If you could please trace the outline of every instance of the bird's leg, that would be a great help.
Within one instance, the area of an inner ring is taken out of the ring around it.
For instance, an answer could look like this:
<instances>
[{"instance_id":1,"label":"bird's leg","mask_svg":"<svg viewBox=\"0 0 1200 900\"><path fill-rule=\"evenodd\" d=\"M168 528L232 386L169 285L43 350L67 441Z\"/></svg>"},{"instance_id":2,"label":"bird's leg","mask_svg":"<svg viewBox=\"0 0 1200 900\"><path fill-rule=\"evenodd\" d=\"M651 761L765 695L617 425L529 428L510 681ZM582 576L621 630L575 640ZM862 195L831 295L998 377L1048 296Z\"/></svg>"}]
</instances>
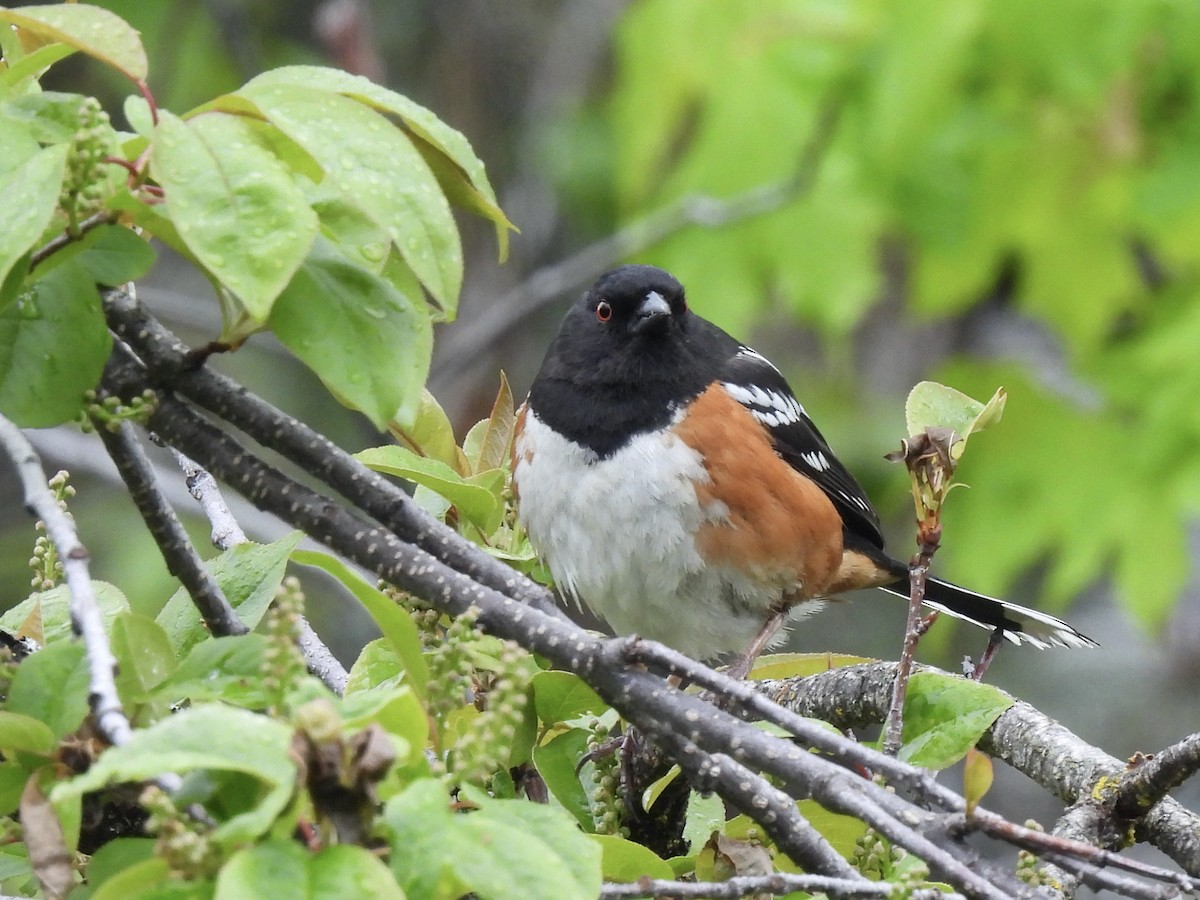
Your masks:
<instances>
[{"instance_id":1,"label":"bird's leg","mask_svg":"<svg viewBox=\"0 0 1200 900\"><path fill-rule=\"evenodd\" d=\"M763 624L744 652L733 660L727 670L727 674L734 679L741 680L745 679L757 658L765 648L771 642L785 622L792 608L789 603L777 607L773 607Z\"/></svg>"}]
</instances>

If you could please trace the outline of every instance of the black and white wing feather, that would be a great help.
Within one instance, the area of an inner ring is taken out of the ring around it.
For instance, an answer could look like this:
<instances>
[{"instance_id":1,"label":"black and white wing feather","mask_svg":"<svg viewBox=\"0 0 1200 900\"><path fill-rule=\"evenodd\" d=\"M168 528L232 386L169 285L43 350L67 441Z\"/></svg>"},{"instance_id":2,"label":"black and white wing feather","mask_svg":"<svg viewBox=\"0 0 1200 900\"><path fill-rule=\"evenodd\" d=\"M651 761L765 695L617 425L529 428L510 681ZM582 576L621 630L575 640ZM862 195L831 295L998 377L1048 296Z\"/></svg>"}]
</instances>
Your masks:
<instances>
[{"instance_id":1,"label":"black and white wing feather","mask_svg":"<svg viewBox=\"0 0 1200 900\"><path fill-rule=\"evenodd\" d=\"M749 410L754 417L766 427L780 456L821 488L840 512L846 529L882 549L883 542L878 515L858 483L839 461L792 391L785 378L771 362L749 347L740 346L723 368L719 379L731 396Z\"/></svg>"}]
</instances>

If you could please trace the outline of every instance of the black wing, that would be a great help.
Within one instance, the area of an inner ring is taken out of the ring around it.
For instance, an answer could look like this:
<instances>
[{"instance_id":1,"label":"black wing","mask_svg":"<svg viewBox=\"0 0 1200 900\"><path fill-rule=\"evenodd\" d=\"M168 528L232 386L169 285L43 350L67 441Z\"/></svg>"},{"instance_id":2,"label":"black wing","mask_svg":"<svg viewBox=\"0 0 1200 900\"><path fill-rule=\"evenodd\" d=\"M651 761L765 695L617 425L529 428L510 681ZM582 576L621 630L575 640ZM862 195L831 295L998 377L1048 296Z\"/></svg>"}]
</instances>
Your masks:
<instances>
[{"instance_id":1,"label":"black wing","mask_svg":"<svg viewBox=\"0 0 1200 900\"><path fill-rule=\"evenodd\" d=\"M767 359L750 348L741 346L722 369L720 379L731 395L751 412L768 430L778 453L793 467L821 487L840 513L845 527L881 549L883 544L879 518L862 488L836 457L793 393L785 378Z\"/></svg>"}]
</instances>

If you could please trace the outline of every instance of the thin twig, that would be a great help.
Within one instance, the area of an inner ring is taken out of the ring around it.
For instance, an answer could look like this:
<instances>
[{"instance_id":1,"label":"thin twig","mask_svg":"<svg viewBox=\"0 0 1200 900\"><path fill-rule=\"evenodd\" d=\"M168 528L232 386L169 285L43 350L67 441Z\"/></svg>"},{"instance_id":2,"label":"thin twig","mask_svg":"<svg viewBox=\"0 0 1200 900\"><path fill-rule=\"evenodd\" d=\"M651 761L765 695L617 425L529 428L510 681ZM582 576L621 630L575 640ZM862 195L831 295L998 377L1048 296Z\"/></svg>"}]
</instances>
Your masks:
<instances>
[{"instance_id":1,"label":"thin twig","mask_svg":"<svg viewBox=\"0 0 1200 900\"><path fill-rule=\"evenodd\" d=\"M885 754L894 756L898 753L902 743L903 709L917 646L925 628L923 621L922 607L926 589L926 583L932 556L938 545L922 541L920 551L910 564L910 596L903 647L897 667L891 702L884 726L882 749Z\"/></svg>"},{"instance_id":2,"label":"thin twig","mask_svg":"<svg viewBox=\"0 0 1200 900\"><path fill-rule=\"evenodd\" d=\"M184 474L189 491L200 505L212 528L211 538L215 546L224 551L249 541L229 509L212 475L183 453L172 446L171 452ZM339 696L344 694L349 673L312 627L306 617L299 616L297 641L309 670Z\"/></svg>"},{"instance_id":3,"label":"thin twig","mask_svg":"<svg viewBox=\"0 0 1200 900\"><path fill-rule=\"evenodd\" d=\"M188 592L210 632L217 636L245 634L248 630L238 617L216 581L205 567L178 518L159 488L150 463L130 424L122 421L117 432L109 431L105 422L93 419L97 431L125 484L149 531L155 540L171 574L178 578Z\"/></svg>"},{"instance_id":4,"label":"thin twig","mask_svg":"<svg viewBox=\"0 0 1200 900\"><path fill-rule=\"evenodd\" d=\"M170 447L172 455L185 477L185 484L190 494L199 504L211 527L210 540L215 547L222 550L247 542L248 538L222 496L214 478L205 470L176 448Z\"/></svg>"},{"instance_id":5,"label":"thin twig","mask_svg":"<svg viewBox=\"0 0 1200 900\"><path fill-rule=\"evenodd\" d=\"M31 271L55 253L78 241L89 232L102 225L114 221L115 214L109 211L102 211L89 216L79 223L74 233L66 231L58 235L36 250L31 253L29 266Z\"/></svg>"},{"instance_id":6,"label":"thin twig","mask_svg":"<svg viewBox=\"0 0 1200 900\"><path fill-rule=\"evenodd\" d=\"M83 639L89 668L89 701L93 718L99 732L113 745L125 744L132 735L130 724L122 709L115 682L116 659L110 647L90 577L88 552L79 539L72 521L60 507L48 484L36 452L22 433L9 419L0 414L0 444L14 463L23 486L26 508L45 523L47 535L54 545L61 560L70 594L70 613L74 632Z\"/></svg>"},{"instance_id":7,"label":"thin twig","mask_svg":"<svg viewBox=\"0 0 1200 900\"><path fill-rule=\"evenodd\" d=\"M945 821L945 826L952 831L978 831L1052 861L1091 886L1113 890L1130 897L1156 898L1177 896L1180 889L1193 893L1200 889L1200 881L1178 872L1170 872L1160 867L1118 855L1095 845L1029 828L1008 821L992 812L979 816L955 816ZM1103 872L1108 868L1114 868L1155 881L1166 882L1166 886L1150 886L1120 876L1113 872ZM1102 871L1104 876L1102 881L1096 879ZM1090 868L1079 863L1090 864Z\"/></svg>"},{"instance_id":8,"label":"thin twig","mask_svg":"<svg viewBox=\"0 0 1200 900\"><path fill-rule=\"evenodd\" d=\"M832 898L885 898L893 896L894 886L889 883L837 878L820 875L781 873L759 876L735 876L720 882L683 882L644 878L630 884L605 884L601 890L600 900L633 900L637 898L669 897L678 900L735 900L742 897L765 894L780 895L796 892L825 895ZM961 900L962 895L929 889L915 891L907 896L914 900Z\"/></svg>"}]
</instances>

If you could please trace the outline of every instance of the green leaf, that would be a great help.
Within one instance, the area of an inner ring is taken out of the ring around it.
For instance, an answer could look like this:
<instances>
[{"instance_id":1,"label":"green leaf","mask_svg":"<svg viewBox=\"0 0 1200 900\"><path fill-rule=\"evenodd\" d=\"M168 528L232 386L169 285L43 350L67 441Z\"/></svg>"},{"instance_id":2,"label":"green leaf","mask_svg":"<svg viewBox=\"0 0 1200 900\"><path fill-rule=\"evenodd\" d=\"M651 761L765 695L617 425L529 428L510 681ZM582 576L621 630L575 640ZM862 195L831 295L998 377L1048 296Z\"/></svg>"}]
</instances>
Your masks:
<instances>
[{"instance_id":1,"label":"green leaf","mask_svg":"<svg viewBox=\"0 0 1200 900\"><path fill-rule=\"evenodd\" d=\"M384 900L404 900L405 896L385 864L365 848L351 845L338 845L327 847L315 854L307 851L297 842L289 840L274 840L236 852L222 868L217 881L215 900L260 900L265 897L278 897L290 900L316 900L347 896L369 897Z\"/></svg>"},{"instance_id":2,"label":"green leaf","mask_svg":"<svg viewBox=\"0 0 1200 900\"><path fill-rule=\"evenodd\" d=\"M697 851L707 843L713 832L723 830L726 821L724 801L714 793L705 796L693 791L689 795L683 836L693 850Z\"/></svg>"},{"instance_id":3,"label":"green leaf","mask_svg":"<svg viewBox=\"0 0 1200 900\"><path fill-rule=\"evenodd\" d=\"M27 896L33 894L36 883L28 856L28 848L22 843L15 843L0 847L0 882L8 885L21 883L13 879L25 879L29 885L29 890L25 892Z\"/></svg>"},{"instance_id":4,"label":"green leaf","mask_svg":"<svg viewBox=\"0 0 1200 900\"><path fill-rule=\"evenodd\" d=\"M152 857L134 863L109 877L101 887L92 894L90 900L164 900L166 899L156 896L157 892L171 881L171 873L166 860L160 857Z\"/></svg>"},{"instance_id":5,"label":"green leaf","mask_svg":"<svg viewBox=\"0 0 1200 900\"><path fill-rule=\"evenodd\" d=\"M444 309L456 308L462 277L462 253L457 230L447 202L431 170L406 134L363 103L316 87L253 80L239 92L254 102L268 120L308 152L319 164L330 184L339 190L345 200L361 208L384 231L416 275Z\"/></svg>"},{"instance_id":6,"label":"green leaf","mask_svg":"<svg viewBox=\"0 0 1200 900\"><path fill-rule=\"evenodd\" d=\"M966 802L966 816L971 816L979 803L991 787L994 775L992 762L989 756L972 747L967 751L963 777L963 795Z\"/></svg>"},{"instance_id":7,"label":"green leaf","mask_svg":"<svg viewBox=\"0 0 1200 900\"><path fill-rule=\"evenodd\" d=\"M934 769L945 768L961 759L998 717L1014 703L1013 698L994 687L962 678L931 672L922 672L911 676L904 708L903 744L898 755L901 760L917 766Z\"/></svg>"},{"instance_id":8,"label":"green leaf","mask_svg":"<svg viewBox=\"0 0 1200 900\"><path fill-rule=\"evenodd\" d=\"M651 810L667 788L683 774L680 765L674 764L666 772L642 790L641 803L643 809Z\"/></svg>"},{"instance_id":9,"label":"green leaf","mask_svg":"<svg viewBox=\"0 0 1200 900\"><path fill-rule=\"evenodd\" d=\"M399 443L421 456L441 461L462 475L469 474L469 465L456 443L452 426L446 414L436 399L427 389L423 388L418 407L408 421L389 423L389 431Z\"/></svg>"},{"instance_id":10,"label":"green leaf","mask_svg":"<svg viewBox=\"0 0 1200 900\"><path fill-rule=\"evenodd\" d=\"M97 383L113 344L105 322L99 294L87 271L79 263L67 263L30 284L17 300L0 310L0 411L23 427L49 427L74 419L84 407L84 393Z\"/></svg>"},{"instance_id":11,"label":"green leaf","mask_svg":"<svg viewBox=\"0 0 1200 900\"><path fill-rule=\"evenodd\" d=\"M1003 388L999 388L987 404L983 404L957 390L933 381L923 381L914 386L906 401L906 424L910 435L922 434L929 427L950 428L964 442L973 433L999 421L1004 409L1006 395Z\"/></svg>"},{"instance_id":12,"label":"green leaf","mask_svg":"<svg viewBox=\"0 0 1200 900\"><path fill-rule=\"evenodd\" d=\"M615 836L594 834L588 837L599 846L602 852L601 867L605 882L632 883L644 878L653 879L674 880L674 873L670 865L649 849L626 839Z\"/></svg>"},{"instance_id":13,"label":"green leaf","mask_svg":"<svg viewBox=\"0 0 1200 900\"><path fill-rule=\"evenodd\" d=\"M11 270L37 243L49 226L57 206L65 174L65 164L68 146L52 146L42 150L15 168L0 180L0 194L4 199L6 222L0 233L0 283L4 282ZM12 127L5 121L4 128Z\"/></svg>"},{"instance_id":14,"label":"green leaf","mask_svg":"<svg viewBox=\"0 0 1200 900\"><path fill-rule=\"evenodd\" d=\"M0 816L8 816L17 811L22 793L31 773L28 769L18 763L15 759L7 758L0 762ZM0 883L6 877L3 872L4 858L0 855Z\"/></svg>"},{"instance_id":15,"label":"green leaf","mask_svg":"<svg viewBox=\"0 0 1200 900\"><path fill-rule=\"evenodd\" d=\"M376 109L395 115L416 135L448 157L465 172L475 185L494 202L495 198L488 185L483 163L475 154L466 138L459 132L439 119L434 113L406 97L363 78L337 69L297 65L273 69L255 78L249 85L274 85L287 84L321 89L354 97Z\"/></svg>"},{"instance_id":16,"label":"green leaf","mask_svg":"<svg viewBox=\"0 0 1200 900\"><path fill-rule=\"evenodd\" d=\"M575 674L563 671L542 671L533 676L531 683L534 694L534 705L539 720L547 726L573 719L583 715L599 715L608 710L607 704L598 696L594 690Z\"/></svg>"},{"instance_id":17,"label":"green leaf","mask_svg":"<svg viewBox=\"0 0 1200 900\"><path fill-rule=\"evenodd\" d=\"M148 272L156 257L153 247L130 228L121 225L105 224L90 230L77 241L73 241L43 260L36 269L36 278L43 278L56 267L68 262L74 262L88 273L89 277L98 285L114 286L138 279Z\"/></svg>"},{"instance_id":18,"label":"green leaf","mask_svg":"<svg viewBox=\"0 0 1200 900\"><path fill-rule=\"evenodd\" d=\"M352 733L375 722L391 735L402 739L401 743L407 744L409 764L416 762L421 758L429 736L429 718L415 692L407 685L360 689L352 692L348 690L341 703L342 716L345 729Z\"/></svg>"},{"instance_id":19,"label":"green leaf","mask_svg":"<svg viewBox=\"0 0 1200 900\"><path fill-rule=\"evenodd\" d=\"M429 488L451 502L465 519L478 527L486 534L490 534L498 525L503 511L498 496L492 490L466 480L446 464L438 460L421 457L404 446L384 446L361 451L354 456L372 469L409 480Z\"/></svg>"},{"instance_id":20,"label":"green leaf","mask_svg":"<svg viewBox=\"0 0 1200 900\"><path fill-rule=\"evenodd\" d=\"M268 641L265 636L256 633L224 637L210 637L193 645L171 676L157 686L147 699L158 699L168 703L214 701L218 700L236 706L253 709L266 706L270 700L262 678Z\"/></svg>"},{"instance_id":21,"label":"green leaf","mask_svg":"<svg viewBox=\"0 0 1200 900\"><path fill-rule=\"evenodd\" d=\"M76 731L89 713L88 697L90 689L88 664L84 647L81 642L62 640L45 647L21 662L13 675L6 706L13 712L31 716L46 724L56 739Z\"/></svg>"},{"instance_id":22,"label":"green leaf","mask_svg":"<svg viewBox=\"0 0 1200 900\"><path fill-rule=\"evenodd\" d=\"M406 97L363 78L340 70L307 66L286 66L265 73L253 80L252 85L287 84L332 91L352 97L382 112L398 117L412 134L417 148L430 164L448 197L481 214L495 223L503 257L510 224L500 211L482 163L462 134L439 119L435 114ZM449 167L433 164L434 154L442 154L451 163ZM464 177L468 186L458 185Z\"/></svg>"},{"instance_id":23,"label":"green leaf","mask_svg":"<svg viewBox=\"0 0 1200 900\"><path fill-rule=\"evenodd\" d=\"M69 589L66 585L60 585L48 591L35 593L0 616L0 627L11 632L16 632L35 609L38 610L42 627L41 634L32 636L45 645L72 640L73 636L69 606L71 597ZM128 601L120 590L109 583L93 580L92 587L106 630L111 629L113 620L119 615L129 611Z\"/></svg>"},{"instance_id":24,"label":"green leaf","mask_svg":"<svg viewBox=\"0 0 1200 900\"><path fill-rule=\"evenodd\" d=\"M836 851L847 859L853 858L853 853L859 839L867 830L865 823L858 818L829 811L815 801L802 799L797 806L802 816L833 846ZM747 820L748 824L757 828L757 824Z\"/></svg>"},{"instance_id":25,"label":"green leaf","mask_svg":"<svg viewBox=\"0 0 1200 900\"><path fill-rule=\"evenodd\" d=\"M13 116L10 107L6 105L0 105L0 182L10 187L9 177L13 171L26 163L40 152L42 148L32 134L31 124ZM61 175L57 180L61 184L62 179Z\"/></svg>"},{"instance_id":26,"label":"green leaf","mask_svg":"<svg viewBox=\"0 0 1200 900\"><path fill-rule=\"evenodd\" d=\"M153 112L145 98L139 95L130 95L125 98L122 111L126 119L137 135L148 141L152 138L155 125Z\"/></svg>"},{"instance_id":27,"label":"green leaf","mask_svg":"<svg viewBox=\"0 0 1200 900\"><path fill-rule=\"evenodd\" d=\"M747 677L753 680L769 680L808 676L839 667L869 663L872 659L844 654L827 653L780 653L763 656L758 659Z\"/></svg>"},{"instance_id":28,"label":"green leaf","mask_svg":"<svg viewBox=\"0 0 1200 900\"><path fill-rule=\"evenodd\" d=\"M87 884L93 891L123 871L154 857L155 840L151 838L118 837L107 842L93 854L87 865Z\"/></svg>"},{"instance_id":29,"label":"green leaf","mask_svg":"<svg viewBox=\"0 0 1200 900\"><path fill-rule=\"evenodd\" d=\"M492 409L487 419L482 420L471 429L463 443L463 451L467 457L472 472L477 474L492 469L507 469L516 420L513 397L506 376L500 372L500 387Z\"/></svg>"},{"instance_id":30,"label":"green leaf","mask_svg":"<svg viewBox=\"0 0 1200 900\"><path fill-rule=\"evenodd\" d=\"M60 42L83 52L116 69L134 81L141 82L147 77L148 66L146 54L137 31L117 15L105 9L81 3L71 3L40 6L23 6L16 10L0 8L0 22L7 22L36 37L42 43Z\"/></svg>"},{"instance_id":31,"label":"green leaf","mask_svg":"<svg viewBox=\"0 0 1200 900\"><path fill-rule=\"evenodd\" d=\"M22 82L36 79L54 63L76 52L76 48L62 43L50 43L42 46L18 60L14 60L6 69L0 72L0 95L15 93L23 88Z\"/></svg>"},{"instance_id":32,"label":"green leaf","mask_svg":"<svg viewBox=\"0 0 1200 900\"><path fill-rule=\"evenodd\" d=\"M121 781L141 781L165 772L184 773L207 770L248 775L261 785L257 802L218 825L212 835L223 844L235 844L264 834L291 799L297 773L289 754L292 731L286 724L237 708L214 704L188 708L134 734L126 744L106 750L86 773L54 787L50 798L56 803Z\"/></svg>"},{"instance_id":33,"label":"green leaf","mask_svg":"<svg viewBox=\"0 0 1200 900\"><path fill-rule=\"evenodd\" d=\"M56 737L47 724L33 717L8 710L0 710L0 750L8 752L21 751L43 755L50 753L56 746Z\"/></svg>"},{"instance_id":34,"label":"green leaf","mask_svg":"<svg viewBox=\"0 0 1200 900\"><path fill-rule=\"evenodd\" d=\"M319 568L336 578L361 602L392 647L408 675L408 682L421 700L425 699L430 675L417 628L408 612L386 595L369 584L340 560L327 554L310 551L296 551L291 555L295 562Z\"/></svg>"},{"instance_id":35,"label":"green leaf","mask_svg":"<svg viewBox=\"0 0 1200 900\"><path fill-rule=\"evenodd\" d=\"M142 698L169 677L177 668L176 654L163 628L151 618L132 613L118 617L114 622L110 636L113 652L118 662L117 686L120 695L126 703Z\"/></svg>"},{"instance_id":36,"label":"green leaf","mask_svg":"<svg viewBox=\"0 0 1200 900\"><path fill-rule=\"evenodd\" d=\"M495 859L477 858L464 860L469 881L490 896L588 898L596 896L601 884L600 853L590 839L576 828L574 822L562 810L524 800L489 800L481 790L464 787L459 794L478 807L475 812L456 818L468 833L468 846L494 848ZM508 891L497 890L507 880L512 888ZM511 857L506 854L510 846L514 851Z\"/></svg>"},{"instance_id":37,"label":"green leaf","mask_svg":"<svg viewBox=\"0 0 1200 900\"><path fill-rule=\"evenodd\" d=\"M471 180L468 174L441 151L419 137L414 139L414 144L430 168L450 203L473 212L495 224L499 262L506 262L509 250L509 232L518 230L498 206L489 186L482 191Z\"/></svg>"},{"instance_id":38,"label":"green leaf","mask_svg":"<svg viewBox=\"0 0 1200 900\"><path fill-rule=\"evenodd\" d=\"M426 778L413 784L386 804L383 815L391 831L392 856L390 862L393 872L409 894L422 897L433 895L437 889L461 887L489 900L593 900L601 886L600 848L590 841L563 810L519 800L492 800L481 792L464 789L462 793L478 809L464 814L452 813L444 785Z\"/></svg>"},{"instance_id":39,"label":"green leaf","mask_svg":"<svg viewBox=\"0 0 1200 900\"><path fill-rule=\"evenodd\" d=\"M322 184L316 188L317 195L312 201L312 207L318 216L322 235L336 246L339 252L356 265L378 275L382 274L385 265L392 255L389 236L362 209L338 196L326 185ZM414 280L416 291L401 290L406 296L417 297L422 296L419 283Z\"/></svg>"},{"instance_id":40,"label":"green leaf","mask_svg":"<svg viewBox=\"0 0 1200 900\"><path fill-rule=\"evenodd\" d=\"M396 289L390 282L347 260L322 238L279 296L269 318L270 327L284 344L313 371L342 400L365 414L382 431L393 417L410 418L416 409L432 355L432 326L426 309Z\"/></svg>"},{"instance_id":41,"label":"green leaf","mask_svg":"<svg viewBox=\"0 0 1200 900\"><path fill-rule=\"evenodd\" d=\"M83 94L52 91L42 91L14 99L6 105L6 113L28 125L33 136L43 144L66 144L72 142L83 123L82 117L84 104L87 99ZM104 127L100 132L110 139L115 133Z\"/></svg>"},{"instance_id":42,"label":"green leaf","mask_svg":"<svg viewBox=\"0 0 1200 900\"><path fill-rule=\"evenodd\" d=\"M205 564L244 624L251 629L255 628L268 607L284 577L289 556L303 537L302 532L294 532L267 545L249 542L232 547ZM177 655L181 655L208 636L208 632L186 590L181 588L168 601L156 619L166 632Z\"/></svg>"},{"instance_id":43,"label":"green leaf","mask_svg":"<svg viewBox=\"0 0 1200 900\"><path fill-rule=\"evenodd\" d=\"M532 757L535 766L553 796L578 822L581 827L590 832L594 827L589 798L576 772L577 766L587 751L589 732L578 728L573 728L554 737L546 743L534 747Z\"/></svg>"},{"instance_id":44,"label":"green leaf","mask_svg":"<svg viewBox=\"0 0 1200 900\"><path fill-rule=\"evenodd\" d=\"M399 682L404 675L405 670L391 642L383 638L377 638L366 643L350 668L345 691L347 695Z\"/></svg>"},{"instance_id":45,"label":"green leaf","mask_svg":"<svg viewBox=\"0 0 1200 900\"><path fill-rule=\"evenodd\" d=\"M308 254L318 231L318 220L289 171L269 149L262 147L252 126L224 113L203 114L186 123L169 112L161 111L151 144L150 171L165 192L165 209L186 246L214 277L234 294L257 322L266 321L274 302Z\"/></svg>"},{"instance_id":46,"label":"green leaf","mask_svg":"<svg viewBox=\"0 0 1200 900\"><path fill-rule=\"evenodd\" d=\"M130 229L121 225L110 224L98 227L89 232L79 244L81 251L78 260L97 284L115 286L139 279L147 273L155 261L156 255L150 243Z\"/></svg>"}]
</instances>

